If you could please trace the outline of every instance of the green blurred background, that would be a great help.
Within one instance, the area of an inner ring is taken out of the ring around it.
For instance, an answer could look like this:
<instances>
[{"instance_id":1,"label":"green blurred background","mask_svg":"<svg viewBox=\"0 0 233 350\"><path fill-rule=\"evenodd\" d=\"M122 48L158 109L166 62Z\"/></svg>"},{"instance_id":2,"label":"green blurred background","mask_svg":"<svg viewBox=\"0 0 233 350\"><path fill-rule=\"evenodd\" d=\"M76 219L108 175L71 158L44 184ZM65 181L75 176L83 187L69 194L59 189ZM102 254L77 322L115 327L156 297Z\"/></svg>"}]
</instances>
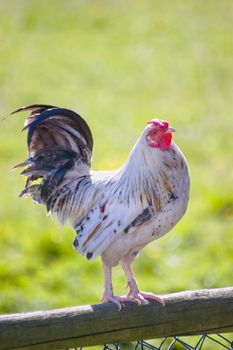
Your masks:
<instances>
[{"instance_id":1,"label":"green blurred background","mask_svg":"<svg viewBox=\"0 0 233 350\"><path fill-rule=\"evenodd\" d=\"M19 106L36 103L45 103L71 108L85 117L93 132L95 142L93 165L94 169L114 169L123 163L149 118L158 117L168 119L177 132L174 137L177 144L181 147L189 162L192 183L189 209L182 221L166 236L148 246L136 261L134 267L140 288L158 293L165 293L189 289L223 287L232 285L233 247L233 165L233 119L232 115L233 87L233 2L229 0L181 1L152 0L148 1L69 1L1 0L0 5L0 114L3 118ZM100 260L89 262L74 251L71 245L75 234L68 225L62 230L57 223L45 214L45 208L17 197L25 181L17 171L12 172L10 167L26 158L26 134L20 133L25 115L14 115L1 122L0 135L0 156L1 160L0 191L0 311L6 313L94 303L98 301L103 289L103 275ZM117 267L114 271L114 284L116 293L125 293L125 282L122 270Z\"/></svg>"}]
</instances>

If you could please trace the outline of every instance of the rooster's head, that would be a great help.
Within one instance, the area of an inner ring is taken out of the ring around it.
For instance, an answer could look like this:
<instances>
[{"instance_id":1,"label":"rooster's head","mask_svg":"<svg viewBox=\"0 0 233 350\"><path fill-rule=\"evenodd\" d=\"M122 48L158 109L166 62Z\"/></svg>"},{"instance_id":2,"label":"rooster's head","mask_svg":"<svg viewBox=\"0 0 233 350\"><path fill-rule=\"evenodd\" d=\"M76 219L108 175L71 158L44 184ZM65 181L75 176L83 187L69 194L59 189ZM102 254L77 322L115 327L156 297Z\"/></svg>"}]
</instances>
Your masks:
<instances>
[{"instance_id":1,"label":"rooster's head","mask_svg":"<svg viewBox=\"0 0 233 350\"><path fill-rule=\"evenodd\" d=\"M150 120L152 121L147 122L148 126L146 129L146 138L148 146L154 148L159 148L163 151L164 151L168 150L171 144L172 140L172 134L175 130L174 129L170 127L168 122L164 120L154 119Z\"/></svg>"}]
</instances>

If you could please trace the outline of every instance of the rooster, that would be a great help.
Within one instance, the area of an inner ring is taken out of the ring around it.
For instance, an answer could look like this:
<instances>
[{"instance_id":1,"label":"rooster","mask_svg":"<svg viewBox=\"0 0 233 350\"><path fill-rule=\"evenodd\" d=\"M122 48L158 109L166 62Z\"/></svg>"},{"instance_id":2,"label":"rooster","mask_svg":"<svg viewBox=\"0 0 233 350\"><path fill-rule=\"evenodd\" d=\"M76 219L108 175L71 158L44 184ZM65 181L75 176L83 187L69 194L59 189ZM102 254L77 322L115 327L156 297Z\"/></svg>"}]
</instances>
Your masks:
<instances>
[{"instance_id":1,"label":"rooster","mask_svg":"<svg viewBox=\"0 0 233 350\"><path fill-rule=\"evenodd\" d=\"M155 300L163 304L163 300L152 293L140 291L131 268L131 264L142 248L152 241L159 238L171 230L185 213L188 203L190 182L187 162L181 151L172 140L172 134L175 130L171 127L167 121L156 119L150 120L132 150L125 164L115 171L91 171L91 165L93 138L89 127L81 116L70 110L49 105L35 105L20 108L11 114L22 111L31 111L23 129L28 131L27 141L29 156L27 160L14 167L26 167L21 174L27 177L25 189L21 192L20 197L30 197L37 203L45 205L48 213L56 213L61 224L68 221L77 233L73 243L74 248L89 260L101 256L104 273L104 291L100 301L107 300L116 304L120 310L125 301L132 301L141 304L148 303L147 299ZM123 296L114 296L112 282L112 268L120 263L127 278L128 294Z\"/></svg>"}]
</instances>

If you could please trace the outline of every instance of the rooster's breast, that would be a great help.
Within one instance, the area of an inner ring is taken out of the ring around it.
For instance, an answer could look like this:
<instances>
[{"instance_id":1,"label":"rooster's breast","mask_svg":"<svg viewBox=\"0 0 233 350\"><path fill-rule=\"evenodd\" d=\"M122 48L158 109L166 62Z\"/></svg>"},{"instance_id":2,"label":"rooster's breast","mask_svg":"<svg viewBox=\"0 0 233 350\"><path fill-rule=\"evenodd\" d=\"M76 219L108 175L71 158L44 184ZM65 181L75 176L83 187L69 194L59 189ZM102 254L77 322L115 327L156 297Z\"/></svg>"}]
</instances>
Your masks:
<instances>
[{"instance_id":1,"label":"rooster's breast","mask_svg":"<svg viewBox=\"0 0 233 350\"><path fill-rule=\"evenodd\" d=\"M177 223L182 217L186 211L189 197L189 186L190 188L189 172L186 161L179 149L175 152L172 152L171 156L176 165L172 167L160 170L156 186L157 189L154 195L154 210L153 215L148 216L148 211L144 209L142 212L132 223L129 230L125 229L111 245L103 252L102 257L107 264L113 266L117 265L124 256L128 257L132 260L136 257L138 253L144 246L169 232ZM134 223L136 223L134 227L132 227Z\"/></svg>"}]
</instances>

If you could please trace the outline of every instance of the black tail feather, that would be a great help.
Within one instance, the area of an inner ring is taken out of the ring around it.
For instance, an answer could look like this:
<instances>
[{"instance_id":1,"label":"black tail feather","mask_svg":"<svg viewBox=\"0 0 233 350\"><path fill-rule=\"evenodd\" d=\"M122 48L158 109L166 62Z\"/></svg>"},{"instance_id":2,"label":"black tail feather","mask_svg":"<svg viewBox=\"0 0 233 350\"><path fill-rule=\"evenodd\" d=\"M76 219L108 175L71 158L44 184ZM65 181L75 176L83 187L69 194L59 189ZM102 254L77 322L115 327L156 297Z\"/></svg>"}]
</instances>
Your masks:
<instances>
[{"instance_id":1,"label":"black tail feather","mask_svg":"<svg viewBox=\"0 0 233 350\"><path fill-rule=\"evenodd\" d=\"M25 111L31 111L31 113L27 124L24 126L23 130L29 129L28 134L28 146L30 145L31 139L36 128L47 119L55 117L60 117L64 118L69 119L69 123L78 131L79 131L84 138L87 144L92 152L93 146L93 138L89 127L85 120L78 114L69 109L61 108L50 105L45 105L35 104L19 108L11 113L12 114ZM30 121L30 117L35 117L31 122Z\"/></svg>"},{"instance_id":2,"label":"black tail feather","mask_svg":"<svg viewBox=\"0 0 233 350\"><path fill-rule=\"evenodd\" d=\"M58 107L50 105L42 104L32 104L34 105L25 106L21 107L18 109L10 113L10 115L17 114L15 113L27 111L32 111L32 114L36 114L40 113L45 110L53 108L58 108Z\"/></svg>"},{"instance_id":3,"label":"black tail feather","mask_svg":"<svg viewBox=\"0 0 233 350\"><path fill-rule=\"evenodd\" d=\"M23 167L28 167L22 171L21 175L27 176L26 188L21 192L20 197L32 197L37 203L41 203L47 205L47 209L50 209L50 205L53 201L53 195L62 183L66 174L76 166L77 174L76 176L79 177L79 167L86 163L87 169L90 168L91 155L93 146L93 140L91 132L86 122L81 116L70 110L49 105L36 104L20 108L11 113L12 114L24 111L32 111L27 120L23 130L28 130L28 138L27 138L29 154L29 158L25 161L15 166L14 168ZM83 169L80 173L83 177ZM40 183L33 183L35 180ZM90 175L88 171L86 175Z\"/></svg>"}]
</instances>

